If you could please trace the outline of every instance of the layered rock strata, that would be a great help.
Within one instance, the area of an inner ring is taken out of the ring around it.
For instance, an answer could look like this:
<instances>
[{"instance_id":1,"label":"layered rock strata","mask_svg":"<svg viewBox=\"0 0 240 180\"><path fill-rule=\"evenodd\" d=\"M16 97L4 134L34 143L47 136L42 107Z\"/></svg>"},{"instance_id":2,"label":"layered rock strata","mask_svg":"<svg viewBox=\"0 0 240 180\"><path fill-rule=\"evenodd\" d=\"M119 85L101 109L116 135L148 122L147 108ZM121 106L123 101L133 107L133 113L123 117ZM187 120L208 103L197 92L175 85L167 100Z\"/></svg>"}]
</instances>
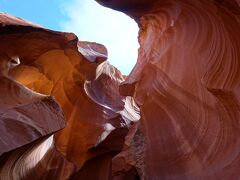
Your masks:
<instances>
[{"instance_id":1,"label":"layered rock strata","mask_svg":"<svg viewBox=\"0 0 240 180\"><path fill-rule=\"evenodd\" d=\"M26 112L30 113L26 120L36 124L37 130L41 132L47 127L48 131L44 133L36 133L34 129L27 132L28 127L20 126L29 134L18 136L20 140L12 143L11 132L5 132L6 147L2 151L0 173L1 179L26 179L36 177L40 179L113 179L117 180L126 179L168 180L205 179L222 179L226 180L239 179L240 165L239 117L240 51L240 12L239 1L233 0L195 0L171 0L167 1L149 0L97 0L100 4L125 13L136 20L139 26L139 42L140 46L137 64L127 78L107 62L107 49L98 43L80 42L74 34L56 32L5 14L1 14L0 38L1 62L0 66L3 91L1 95L8 103L2 102L1 108L9 109L5 114L16 120L15 112L18 102L38 104L36 113L42 115L40 119L36 117L30 106ZM64 125L61 114L61 110L52 97L53 95L63 110L66 119L67 125L63 130L59 131ZM21 90L14 92L9 91L10 87L7 83L13 84ZM0 129L11 125L11 121L7 121L3 118L4 125ZM43 104L50 99L52 103ZM30 134L32 138L24 138ZM46 121L52 125L48 127ZM6 62L3 57L8 57ZM35 95L29 97L29 93ZM19 63L16 57L20 59Z\"/></svg>"},{"instance_id":2,"label":"layered rock strata","mask_svg":"<svg viewBox=\"0 0 240 180\"><path fill-rule=\"evenodd\" d=\"M140 25L139 40L140 45L138 62L120 89L122 94L133 96L136 102L140 107L141 117L141 127L136 135L126 142L129 146L128 150L120 154L118 158L121 162L121 167L117 161L114 171L121 174L127 173L126 168L135 167L142 179L172 179L176 180L197 179L239 179L240 149L239 129L240 115L239 107L240 69L240 9L238 1L224 0L220 1L202 0L191 1L179 0L159 1L155 0L135 0L129 1L109 0L98 0L103 5L124 12L134 19ZM141 144L137 139L141 133L143 137ZM142 155L136 156L137 151Z\"/></svg>"},{"instance_id":3,"label":"layered rock strata","mask_svg":"<svg viewBox=\"0 0 240 180\"><path fill-rule=\"evenodd\" d=\"M111 165L111 159L122 150L124 139L130 125L139 119L139 110L132 97L121 96L118 91L120 83L124 81L124 76L114 67L107 62L107 51L104 46L96 43L84 42L80 42L74 34L57 32L49 30L45 28L25 21L7 14L0 14L0 35L1 62L6 62L3 57L7 56L7 62L1 66L4 78L16 84L17 88L14 89L4 81L1 81L1 95L3 103L0 110L5 111L5 116L10 116L12 120L6 118L1 128L7 132L6 126L11 126L13 131L8 131L4 137L6 143L5 154L0 158L1 166L1 179L29 179L37 177L40 179L65 179L74 178L74 172L78 176L85 177L81 172L77 173L87 161L96 157L112 157L108 161ZM26 117L26 121L37 127L32 130L22 125L22 121L18 123L21 129L16 125L11 124L18 120L16 110L18 103L27 104L26 108L20 111ZM103 170L107 173L111 172L110 165ZM63 118L64 114L67 125L64 129L60 131L65 125ZM7 108L14 109L13 113L6 111ZM50 102L54 101L52 95L57 100L58 104ZM19 128L19 135L14 133ZM12 148L11 141L16 142ZM11 104L9 108L5 101ZM38 105L30 104L32 101ZM9 68L13 63L14 67ZM62 121L62 126L58 125ZM20 144L16 144L22 141L24 141ZM59 106L61 106L63 113Z\"/></svg>"}]
</instances>

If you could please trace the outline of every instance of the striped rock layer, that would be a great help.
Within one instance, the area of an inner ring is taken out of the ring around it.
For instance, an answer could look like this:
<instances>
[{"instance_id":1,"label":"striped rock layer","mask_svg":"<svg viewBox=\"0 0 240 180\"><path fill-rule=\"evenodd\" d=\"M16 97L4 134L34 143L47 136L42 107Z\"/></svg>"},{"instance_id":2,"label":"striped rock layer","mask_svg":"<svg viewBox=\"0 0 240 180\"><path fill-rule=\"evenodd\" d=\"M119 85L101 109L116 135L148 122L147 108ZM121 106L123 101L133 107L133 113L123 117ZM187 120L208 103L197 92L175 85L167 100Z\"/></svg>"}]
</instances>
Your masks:
<instances>
[{"instance_id":1,"label":"striped rock layer","mask_svg":"<svg viewBox=\"0 0 240 180\"><path fill-rule=\"evenodd\" d=\"M158 180L206 180L238 180L240 176L240 109L239 105L240 97L240 2L236 0L119 0L96 0L102 5L126 13L139 24L139 35L138 39L140 46L137 63L130 74L126 77L106 61L108 52L104 46L96 43L82 42L73 34L52 31L40 26L6 14L0 14L0 87L0 108L1 147L0 152L0 179L70 179L131 180L135 179Z\"/></svg>"}]
</instances>

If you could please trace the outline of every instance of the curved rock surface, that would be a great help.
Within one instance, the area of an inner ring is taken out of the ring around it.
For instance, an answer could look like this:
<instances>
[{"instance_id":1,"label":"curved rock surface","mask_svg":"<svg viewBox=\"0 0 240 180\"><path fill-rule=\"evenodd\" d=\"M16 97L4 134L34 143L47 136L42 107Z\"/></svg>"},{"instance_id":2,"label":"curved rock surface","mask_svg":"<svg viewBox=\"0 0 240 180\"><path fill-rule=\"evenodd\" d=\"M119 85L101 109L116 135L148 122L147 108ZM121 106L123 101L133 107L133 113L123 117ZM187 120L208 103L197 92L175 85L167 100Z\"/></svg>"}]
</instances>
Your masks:
<instances>
[{"instance_id":1,"label":"curved rock surface","mask_svg":"<svg viewBox=\"0 0 240 180\"><path fill-rule=\"evenodd\" d=\"M120 173L126 172L126 167L135 167L143 179L172 179L176 180L197 179L239 179L240 149L239 129L240 117L239 101L240 97L240 72L240 9L238 1L224 0L220 1L200 0L193 1L175 0L164 1L150 0L135 0L129 1L109 0L98 0L101 4L127 13L137 21L140 27L139 38L140 47L138 61L132 72L122 86L120 91L124 94L132 95L140 107L141 117L141 127L139 131L143 134L142 142L138 145L138 132L125 143L131 142L130 147L115 158L116 162L114 171ZM133 152L142 154L136 156Z\"/></svg>"},{"instance_id":2,"label":"curved rock surface","mask_svg":"<svg viewBox=\"0 0 240 180\"><path fill-rule=\"evenodd\" d=\"M38 177L40 179L68 179L83 166L89 160L93 159L97 156L107 160L111 165L111 160L117 153L121 151L124 143L124 139L130 125L134 122L139 120L139 110L132 97L121 96L118 91L120 83L125 80L119 71L107 62L107 51L104 46L96 43L84 42L79 42L76 36L70 33L63 33L52 31L6 14L0 14L0 20L1 24L0 31L0 40L5 43L0 43L1 54L6 54L9 58L10 65L1 66L3 70L12 64L16 66L4 72L13 81L24 89L41 93L43 97L47 97L54 96L57 101L63 110L67 123L67 127L51 136L46 137L42 133L38 138L39 140L28 145L20 147L20 145L11 149L12 151L5 154L0 158L1 166L0 175L2 179L29 179ZM40 122L52 129L55 127L49 123L54 119L50 115L45 123L38 115L35 119L30 116L33 110L31 105L26 113L28 120L36 123ZM5 101L16 101L14 96L10 94ZM29 94L24 94L18 93L19 99L29 97ZM1 92L1 96L6 96L6 92L12 89L6 87L5 91ZM46 116L49 109L37 112ZM104 171L111 172L111 166L107 166ZM27 133L34 135L33 132L26 130ZM37 127L41 128L42 124L36 124ZM80 170L77 174L83 177ZM22 142L26 137L22 137ZM8 141L11 138L6 137ZM11 133L14 139L14 134Z\"/></svg>"},{"instance_id":3,"label":"curved rock surface","mask_svg":"<svg viewBox=\"0 0 240 180\"><path fill-rule=\"evenodd\" d=\"M11 69L11 65L13 60L5 54L1 54L0 57L0 124L0 129L1 133L0 144L0 156L4 153L8 152L19 147L23 146L36 140L42 137L53 133L65 127L66 125L62 110L53 97L37 93L25 87L9 77L7 72Z\"/></svg>"},{"instance_id":4,"label":"curved rock surface","mask_svg":"<svg viewBox=\"0 0 240 180\"><path fill-rule=\"evenodd\" d=\"M34 113L29 106L26 111L29 115L26 120L34 122L39 131L51 115L51 105L47 106L42 102L48 97L56 104L51 97L53 95L63 110L67 123L67 127L51 136L53 132L61 129L54 123L50 128L48 132L35 135L32 131L25 130L34 136L26 142L25 135L20 136L21 141L10 143L11 139L7 135L4 141L13 146L2 151L7 152L0 157L0 179L31 179L38 177L42 179L101 179L129 180L134 179L165 180L181 180L192 179L200 180L211 179L237 180L240 176L240 145L239 132L240 110L239 106L240 96L240 62L240 3L236 0L171 0L167 1L151 0L97 0L100 4L123 12L135 19L139 26L139 41L140 45L138 61L136 65L129 76L125 78L119 71L107 62L107 50L103 45L87 42L80 42L74 34L52 31L6 14L0 14L0 56L12 57L6 62L1 57L1 98L7 98L7 104L2 103L1 108L13 110L5 114L15 119L16 106L17 102L41 103L42 111L36 111L42 115L44 119L34 118ZM9 91L10 87L4 81L17 87L20 91L14 92ZM32 90L45 95L37 95L29 99L28 92L34 94ZM3 127L0 123L2 130L11 122L7 122Z\"/></svg>"},{"instance_id":5,"label":"curved rock surface","mask_svg":"<svg viewBox=\"0 0 240 180\"><path fill-rule=\"evenodd\" d=\"M54 146L54 141L53 136L49 136L51 137L41 138L35 142L17 149L4 155L1 161L6 163L2 164L0 176L1 179L9 179L13 180L24 179L55 179L64 180L69 178L76 170L76 166L72 163L66 160L64 156L58 152Z\"/></svg>"},{"instance_id":6,"label":"curved rock surface","mask_svg":"<svg viewBox=\"0 0 240 180\"><path fill-rule=\"evenodd\" d=\"M38 94L28 89L16 82L4 76L0 76L0 129L1 133L0 146L0 155L11 150L32 142L37 139L41 137L55 132L65 127L65 122L62 111L59 106L52 97Z\"/></svg>"}]
</instances>

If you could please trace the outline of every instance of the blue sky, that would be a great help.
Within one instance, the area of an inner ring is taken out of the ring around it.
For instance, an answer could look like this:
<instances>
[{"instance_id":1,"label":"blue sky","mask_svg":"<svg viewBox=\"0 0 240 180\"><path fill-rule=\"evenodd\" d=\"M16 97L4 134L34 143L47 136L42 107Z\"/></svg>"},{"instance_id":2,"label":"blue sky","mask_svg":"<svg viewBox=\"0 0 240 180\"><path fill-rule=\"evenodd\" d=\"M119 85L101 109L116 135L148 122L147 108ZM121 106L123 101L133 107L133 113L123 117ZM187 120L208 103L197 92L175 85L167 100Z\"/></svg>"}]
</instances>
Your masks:
<instances>
[{"instance_id":1,"label":"blue sky","mask_svg":"<svg viewBox=\"0 0 240 180\"><path fill-rule=\"evenodd\" d=\"M78 36L80 40L88 41L92 41L104 44L108 50L110 63L117 67L124 74L128 74L136 63L137 57L137 48L138 50L137 36L138 30L137 25L133 20L122 13L103 7L98 4L93 0L21 0L0 0L0 11L9 13L11 14L28 20L54 30L61 31L74 32Z\"/></svg>"}]
</instances>

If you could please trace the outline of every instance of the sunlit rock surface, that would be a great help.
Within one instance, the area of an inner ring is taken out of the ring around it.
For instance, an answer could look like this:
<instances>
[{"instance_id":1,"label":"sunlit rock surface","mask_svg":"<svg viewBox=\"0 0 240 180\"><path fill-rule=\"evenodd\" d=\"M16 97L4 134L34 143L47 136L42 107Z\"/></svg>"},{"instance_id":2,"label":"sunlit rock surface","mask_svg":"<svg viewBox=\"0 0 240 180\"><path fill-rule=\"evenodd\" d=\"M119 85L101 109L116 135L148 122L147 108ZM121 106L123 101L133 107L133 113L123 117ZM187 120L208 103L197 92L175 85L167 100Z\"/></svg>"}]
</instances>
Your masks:
<instances>
[{"instance_id":1,"label":"sunlit rock surface","mask_svg":"<svg viewBox=\"0 0 240 180\"><path fill-rule=\"evenodd\" d=\"M114 173L126 175L131 168L135 168L142 179L174 180L199 179L240 179L240 119L239 114L240 86L240 12L239 1L231 0L193 0L171 0L167 1L147 0L98 0L101 4L126 13L137 21L140 27L139 38L140 47L138 61L135 67L120 89L123 95L132 95L140 108L141 116L139 130L130 130L136 135L128 135L125 143L127 149L114 158ZM138 140L141 135L141 141Z\"/></svg>"},{"instance_id":2,"label":"sunlit rock surface","mask_svg":"<svg viewBox=\"0 0 240 180\"><path fill-rule=\"evenodd\" d=\"M14 61L5 54L1 54L0 57L0 120L0 130L1 134L0 143L0 156L4 153L25 145L34 141L42 137L53 133L65 127L66 125L62 110L53 97L37 93L25 87L14 80L8 76L8 73L11 68Z\"/></svg>"},{"instance_id":3,"label":"sunlit rock surface","mask_svg":"<svg viewBox=\"0 0 240 180\"><path fill-rule=\"evenodd\" d=\"M86 178L85 173L94 173L88 164L101 165L96 159L102 159L104 163L109 163L106 167L102 166L101 173L106 174L111 178L111 159L122 150L125 138L130 126L140 119L139 109L132 97L119 95L119 85L126 79L117 69L107 62L107 50L103 45L87 42L80 42L74 34L68 33L55 32L6 14L0 14L0 29L1 79L1 107L1 111L4 111L3 122L0 127L6 134L1 134L1 141L7 145L0 149L3 154L0 158L0 179L53 179ZM31 124L34 128L19 126L14 122L18 120L18 113L27 119L20 119ZM11 83L16 86L15 90L11 87ZM23 129L17 135L19 128ZM95 176L101 177L95 172Z\"/></svg>"}]
</instances>

